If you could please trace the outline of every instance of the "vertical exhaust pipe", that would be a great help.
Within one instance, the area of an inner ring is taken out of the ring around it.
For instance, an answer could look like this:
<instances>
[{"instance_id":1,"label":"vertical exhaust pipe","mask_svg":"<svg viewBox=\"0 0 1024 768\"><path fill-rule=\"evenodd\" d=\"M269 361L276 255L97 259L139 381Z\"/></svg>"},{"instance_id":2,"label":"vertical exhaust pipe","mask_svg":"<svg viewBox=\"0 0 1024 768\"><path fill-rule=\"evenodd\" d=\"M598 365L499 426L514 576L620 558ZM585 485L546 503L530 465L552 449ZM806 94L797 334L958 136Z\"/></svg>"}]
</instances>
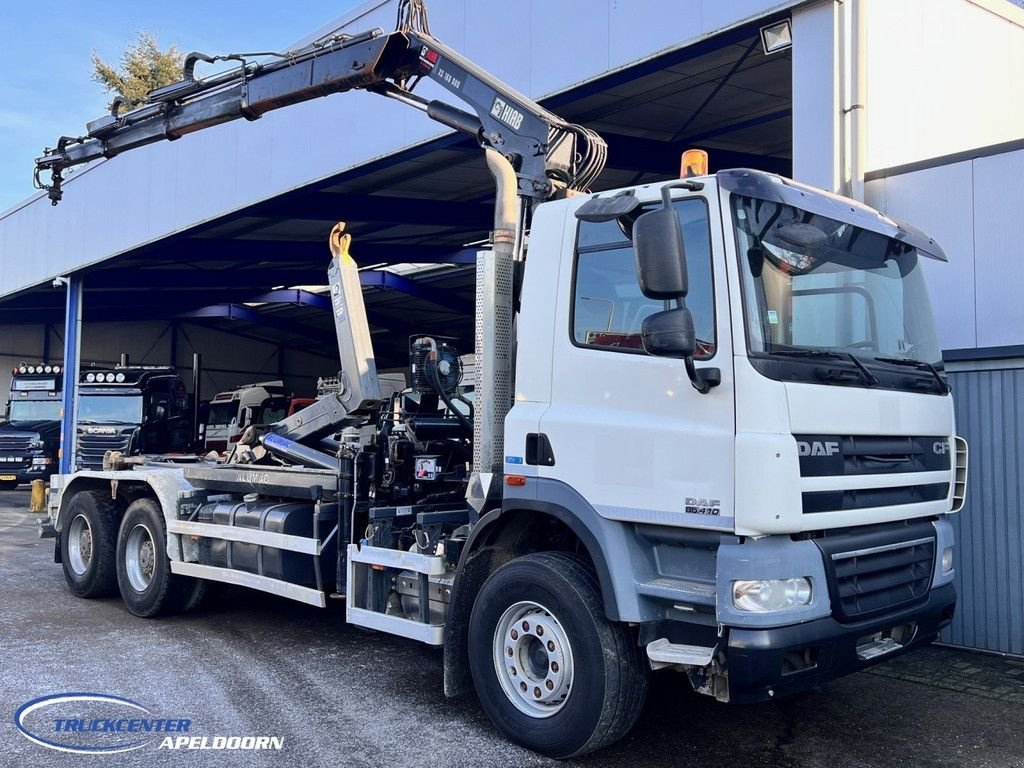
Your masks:
<instances>
[{"instance_id":1,"label":"vertical exhaust pipe","mask_svg":"<svg viewBox=\"0 0 1024 768\"><path fill-rule=\"evenodd\" d=\"M119 367L128 367L130 363L130 359L128 353L121 353L120 358Z\"/></svg>"},{"instance_id":2,"label":"vertical exhaust pipe","mask_svg":"<svg viewBox=\"0 0 1024 768\"><path fill-rule=\"evenodd\" d=\"M478 253L476 281L475 398L473 440L473 469L466 495L468 503L479 514L500 495L504 460L503 433L504 421L512 402L512 382L514 265L521 221L517 179L510 163L503 155L492 149L485 149L487 166L495 180L495 209L492 249Z\"/></svg>"},{"instance_id":3,"label":"vertical exhaust pipe","mask_svg":"<svg viewBox=\"0 0 1024 768\"><path fill-rule=\"evenodd\" d=\"M194 445L196 453L200 453L204 447L203 442L203 435L200 434L200 413L201 391L201 356L198 352L193 354L192 379L193 398L192 407L192 414Z\"/></svg>"}]
</instances>

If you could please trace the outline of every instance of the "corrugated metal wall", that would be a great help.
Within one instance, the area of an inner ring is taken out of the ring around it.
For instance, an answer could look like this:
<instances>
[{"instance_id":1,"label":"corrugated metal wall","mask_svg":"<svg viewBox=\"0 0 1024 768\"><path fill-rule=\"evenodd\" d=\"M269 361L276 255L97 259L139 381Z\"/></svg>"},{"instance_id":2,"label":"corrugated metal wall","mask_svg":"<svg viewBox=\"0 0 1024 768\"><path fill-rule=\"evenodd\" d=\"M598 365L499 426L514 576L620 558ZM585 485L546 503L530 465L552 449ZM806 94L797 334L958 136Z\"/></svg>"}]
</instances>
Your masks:
<instances>
[{"instance_id":1,"label":"corrugated metal wall","mask_svg":"<svg viewBox=\"0 0 1024 768\"><path fill-rule=\"evenodd\" d=\"M959 433L969 441L969 474L967 502L963 511L952 518L957 531L956 587L960 598L952 626L943 634L942 640L958 646L1024 655L1024 523L1022 517L1024 482L1021 472L1024 455L1024 368L949 372L949 381L953 390Z\"/></svg>"}]
</instances>

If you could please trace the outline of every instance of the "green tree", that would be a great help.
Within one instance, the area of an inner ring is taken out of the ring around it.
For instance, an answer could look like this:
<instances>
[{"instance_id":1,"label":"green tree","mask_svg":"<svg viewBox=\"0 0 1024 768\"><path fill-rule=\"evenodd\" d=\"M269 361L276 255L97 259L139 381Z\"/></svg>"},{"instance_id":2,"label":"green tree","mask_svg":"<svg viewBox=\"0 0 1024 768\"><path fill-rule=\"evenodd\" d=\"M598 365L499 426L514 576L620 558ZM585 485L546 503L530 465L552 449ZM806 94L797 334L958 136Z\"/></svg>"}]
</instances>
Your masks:
<instances>
[{"instance_id":1,"label":"green tree","mask_svg":"<svg viewBox=\"0 0 1024 768\"><path fill-rule=\"evenodd\" d=\"M147 93L154 89L181 80L184 55L172 44L167 50L161 50L154 34L140 30L137 40L126 48L121 57L119 67L106 62L94 51L92 55L93 72L92 80L101 84L107 92L122 97L125 101L119 111L124 112L134 108L145 102Z\"/></svg>"}]
</instances>

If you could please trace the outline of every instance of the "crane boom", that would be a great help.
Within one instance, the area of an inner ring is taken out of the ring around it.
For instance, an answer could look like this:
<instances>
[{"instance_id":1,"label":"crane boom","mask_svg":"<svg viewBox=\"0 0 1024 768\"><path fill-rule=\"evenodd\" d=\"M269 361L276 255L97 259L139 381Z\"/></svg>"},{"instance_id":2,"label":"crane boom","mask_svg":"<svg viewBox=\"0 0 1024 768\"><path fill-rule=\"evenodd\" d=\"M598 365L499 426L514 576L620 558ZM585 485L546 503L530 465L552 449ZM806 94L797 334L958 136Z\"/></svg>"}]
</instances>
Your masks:
<instances>
[{"instance_id":1,"label":"crane boom","mask_svg":"<svg viewBox=\"0 0 1024 768\"><path fill-rule=\"evenodd\" d=\"M519 197L539 201L569 190L586 190L604 168L606 144L595 132L563 120L440 42L429 33L423 0L400 0L398 28L389 34L377 29L356 35L337 35L274 57L270 62L252 62L253 53L213 57L194 52L186 56L182 80L150 92L146 103L120 115L121 102L116 98L110 114L89 123L85 137L63 137L34 162L36 188L46 189L54 206L61 200L64 170L101 158L108 158L161 140L176 140L188 134L240 118L254 120L271 111L327 95L360 89L395 99L421 110L442 124L473 136L481 147L495 149L510 160L516 172ZM439 100L427 100L412 91L423 77L436 82L470 106L472 114ZM194 77L197 62L237 61L238 67L202 80ZM50 172L49 184L41 175Z\"/></svg>"}]
</instances>

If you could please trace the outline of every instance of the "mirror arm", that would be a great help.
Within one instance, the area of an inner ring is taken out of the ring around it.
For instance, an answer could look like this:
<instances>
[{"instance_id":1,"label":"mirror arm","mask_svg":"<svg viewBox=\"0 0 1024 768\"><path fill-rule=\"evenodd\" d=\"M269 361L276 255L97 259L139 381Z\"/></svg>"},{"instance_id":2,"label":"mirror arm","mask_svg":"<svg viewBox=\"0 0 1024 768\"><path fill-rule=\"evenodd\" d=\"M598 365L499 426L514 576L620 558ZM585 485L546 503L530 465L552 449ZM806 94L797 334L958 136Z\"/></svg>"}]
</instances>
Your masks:
<instances>
[{"instance_id":1,"label":"mirror arm","mask_svg":"<svg viewBox=\"0 0 1024 768\"><path fill-rule=\"evenodd\" d=\"M687 356L684 360L685 369L693 387L699 394L708 394L713 387L718 386L721 382L721 374L720 369L716 367L697 370L692 356Z\"/></svg>"}]
</instances>

